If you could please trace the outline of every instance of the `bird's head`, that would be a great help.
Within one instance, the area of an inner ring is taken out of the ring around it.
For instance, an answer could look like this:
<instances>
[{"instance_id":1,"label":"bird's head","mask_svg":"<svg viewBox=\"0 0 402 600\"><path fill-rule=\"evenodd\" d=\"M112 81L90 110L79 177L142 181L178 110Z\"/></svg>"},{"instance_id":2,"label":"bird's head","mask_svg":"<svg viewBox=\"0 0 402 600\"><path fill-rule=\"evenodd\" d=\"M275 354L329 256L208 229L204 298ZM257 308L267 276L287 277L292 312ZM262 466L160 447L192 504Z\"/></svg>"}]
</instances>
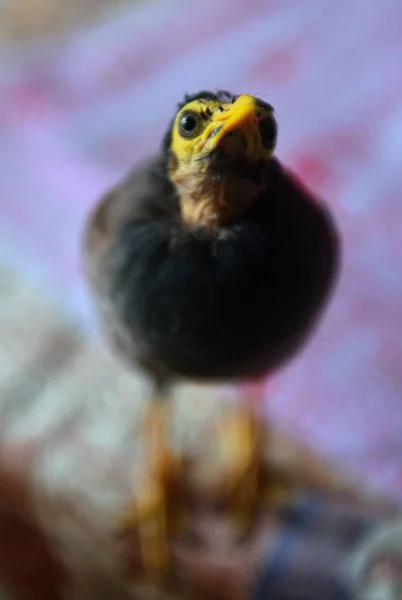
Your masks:
<instances>
[{"instance_id":1,"label":"bird's head","mask_svg":"<svg viewBox=\"0 0 402 600\"><path fill-rule=\"evenodd\" d=\"M180 199L182 217L189 225L211 228L222 227L234 222L245 210L252 201L266 186L267 165L274 151L277 137L277 126L272 106L250 95L234 96L227 92L201 92L192 96L186 96L185 101L181 104L165 138L164 146L168 156L167 163L168 176L176 188Z\"/></svg>"}]
</instances>

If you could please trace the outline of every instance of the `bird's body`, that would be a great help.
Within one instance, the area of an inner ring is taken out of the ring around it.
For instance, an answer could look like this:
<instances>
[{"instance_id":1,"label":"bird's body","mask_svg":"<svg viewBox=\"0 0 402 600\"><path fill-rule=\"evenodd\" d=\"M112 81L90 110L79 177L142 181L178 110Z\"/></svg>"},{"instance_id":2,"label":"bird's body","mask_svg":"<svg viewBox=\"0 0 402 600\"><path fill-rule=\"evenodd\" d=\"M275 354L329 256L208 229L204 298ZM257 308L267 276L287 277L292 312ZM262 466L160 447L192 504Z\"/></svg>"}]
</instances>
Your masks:
<instances>
[{"instance_id":1,"label":"bird's body","mask_svg":"<svg viewBox=\"0 0 402 600\"><path fill-rule=\"evenodd\" d=\"M136 363L160 378L173 379L180 377L202 380L252 378L266 374L294 353L316 320L331 287L337 263L336 244L331 222L324 208L314 203L277 161L273 160L267 166L268 187L254 202L240 221L219 230L190 229L181 220L177 196L165 173L162 161L156 159L137 171L106 197L93 214L86 240L91 283L101 295L104 312L113 341L128 360Z\"/></svg>"},{"instance_id":2,"label":"bird's body","mask_svg":"<svg viewBox=\"0 0 402 600\"><path fill-rule=\"evenodd\" d=\"M87 275L108 337L129 365L142 367L154 383L159 396L168 384L183 378L198 380L243 380L266 375L292 356L305 339L324 307L335 279L339 251L336 233L329 215L272 155L276 142L277 128L272 106L250 96L233 96L225 92L201 92L185 98L165 136L160 155L138 169L102 199L89 218L85 236L85 261ZM255 461L258 451L248 417L243 414L221 430L222 439L227 441L226 456L233 456L229 480L238 482L243 492L238 495L239 511L250 510L256 480ZM152 416L154 477L135 504L134 513L141 506L158 508L154 522L161 524L168 449L162 444L166 416ZM165 530L157 526L159 546ZM160 553L150 559L154 564L161 560Z\"/></svg>"}]
</instances>

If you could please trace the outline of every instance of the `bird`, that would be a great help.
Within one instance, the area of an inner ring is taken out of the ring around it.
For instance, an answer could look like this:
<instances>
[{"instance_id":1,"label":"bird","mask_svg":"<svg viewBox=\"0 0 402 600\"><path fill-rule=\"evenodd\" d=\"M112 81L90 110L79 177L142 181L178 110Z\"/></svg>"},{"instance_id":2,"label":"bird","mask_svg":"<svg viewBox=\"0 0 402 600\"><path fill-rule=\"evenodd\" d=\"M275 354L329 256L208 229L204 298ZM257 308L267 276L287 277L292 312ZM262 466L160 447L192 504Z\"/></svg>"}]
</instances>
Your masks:
<instances>
[{"instance_id":1,"label":"bird","mask_svg":"<svg viewBox=\"0 0 402 600\"><path fill-rule=\"evenodd\" d=\"M275 155L278 135L278 124L273 106L255 96L219 90L187 94L179 104L163 138L160 151L134 169L100 199L86 221L83 245L84 268L97 312L109 343L128 365L142 370L153 384L153 399L150 410L151 459L154 478L144 485L126 526L141 514L153 514L156 537L144 541L149 562L158 565L164 563L163 538L167 530L162 475L177 466L166 441L167 408L173 384L185 380L200 382L247 382L267 376L289 361L305 343L318 323L336 282L340 259L340 243L337 228L328 210ZM238 477L251 467L256 432L246 412L241 411L221 432L232 450L232 475Z\"/></svg>"}]
</instances>

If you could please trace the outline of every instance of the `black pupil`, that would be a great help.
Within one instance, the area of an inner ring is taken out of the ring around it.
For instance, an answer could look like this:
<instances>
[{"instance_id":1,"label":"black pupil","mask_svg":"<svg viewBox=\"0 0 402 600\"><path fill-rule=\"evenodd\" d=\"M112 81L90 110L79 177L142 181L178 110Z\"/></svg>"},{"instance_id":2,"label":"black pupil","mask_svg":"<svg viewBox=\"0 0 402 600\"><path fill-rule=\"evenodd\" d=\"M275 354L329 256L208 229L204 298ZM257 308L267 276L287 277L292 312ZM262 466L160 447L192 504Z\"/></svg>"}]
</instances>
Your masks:
<instances>
[{"instance_id":1,"label":"black pupil","mask_svg":"<svg viewBox=\"0 0 402 600\"><path fill-rule=\"evenodd\" d=\"M196 117L193 115L189 114L183 116L181 122L182 127L185 131L190 133L191 132L196 128L197 122Z\"/></svg>"}]
</instances>

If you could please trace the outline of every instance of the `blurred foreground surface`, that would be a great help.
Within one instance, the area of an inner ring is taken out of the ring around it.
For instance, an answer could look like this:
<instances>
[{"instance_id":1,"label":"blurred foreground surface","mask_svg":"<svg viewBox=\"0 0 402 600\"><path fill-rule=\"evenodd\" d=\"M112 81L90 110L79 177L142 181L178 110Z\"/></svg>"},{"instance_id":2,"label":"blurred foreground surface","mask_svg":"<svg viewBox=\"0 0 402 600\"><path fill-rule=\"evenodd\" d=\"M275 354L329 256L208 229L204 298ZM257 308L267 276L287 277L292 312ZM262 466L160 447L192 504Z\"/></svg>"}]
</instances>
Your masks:
<instances>
[{"instance_id":1,"label":"blurred foreground surface","mask_svg":"<svg viewBox=\"0 0 402 600\"><path fill-rule=\"evenodd\" d=\"M136 531L125 541L115 534L119 516L133 499L133 489L140 489L148 472L146 458L149 429L144 427L146 386L87 339L83 339L29 277L9 268L0 261L2 319L0 325L3 353L0 362L1 393L0 418L0 583L21 586L30 593L10 597L57 600L61 588L63 600L129 600L191 600L206 598L241 600L248 598L249 585L258 589L257 598L300 600L326 598L346 599L339 573L353 546L378 524L394 516L395 509L363 491L358 481L351 482L325 461L320 460L305 447L271 429L264 437L264 461L271 476L291 484L293 501L282 511L276 511L272 502L263 513L255 536L244 545L231 546L234 530L226 514L212 508L199 531L203 539L207 522L207 543L202 553L204 568L195 569L195 587L186 584L200 558L194 541L183 545L180 555L187 560L173 559L170 570L178 580L160 581L161 589L155 589L152 574L142 572ZM171 401L169 445L193 460L186 490L200 498L205 487L216 490L228 474L214 429L221 417L226 418L223 402L216 403L217 388L190 387ZM29 536L28 524L44 535L42 547ZM226 565L219 576L213 575L218 564ZM187 504L186 516L194 522L194 515ZM311 494L299 496L300 486ZM47 541L50 553L42 553Z\"/></svg>"},{"instance_id":2,"label":"blurred foreground surface","mask_svg":"<svg viewBox=\"0 0 402 600\"><path fill-rule=\"evenodd\" d=\"M309 442L318 450L358 470L385 492L398 496L402 493L402 385L400 321L402 317L400 263L402 256L401 224L402 73L400 68L402 5L398 0L355 0L350 4L328 0L284 1L206 0L189 8L184 2L155 0L149 3L121 5L95 22L68 35L20 44L14 50L3 44L0 77L0 166L2 185L0 205L0 252L11 268L26 270L57 303L93 333L91 312L80 270L78 248L83 219L98 197L134 164L156 149L177 101L187 92L217 87L259 95L275 106L279 123L278 157L295 170L313 190L327 202L338 221L344 245L344 264L337 292L314 339L291 366L266 384L267 409L275 423ZM46 330L28 294L26 304L37 337ZM10 336L18 338L18 325L0 305L0 322L8 319ZM4 344L2 361L6 366L11 360ZM0 285L11 285L3 278Z\"/></svg>"}]
</instances>

